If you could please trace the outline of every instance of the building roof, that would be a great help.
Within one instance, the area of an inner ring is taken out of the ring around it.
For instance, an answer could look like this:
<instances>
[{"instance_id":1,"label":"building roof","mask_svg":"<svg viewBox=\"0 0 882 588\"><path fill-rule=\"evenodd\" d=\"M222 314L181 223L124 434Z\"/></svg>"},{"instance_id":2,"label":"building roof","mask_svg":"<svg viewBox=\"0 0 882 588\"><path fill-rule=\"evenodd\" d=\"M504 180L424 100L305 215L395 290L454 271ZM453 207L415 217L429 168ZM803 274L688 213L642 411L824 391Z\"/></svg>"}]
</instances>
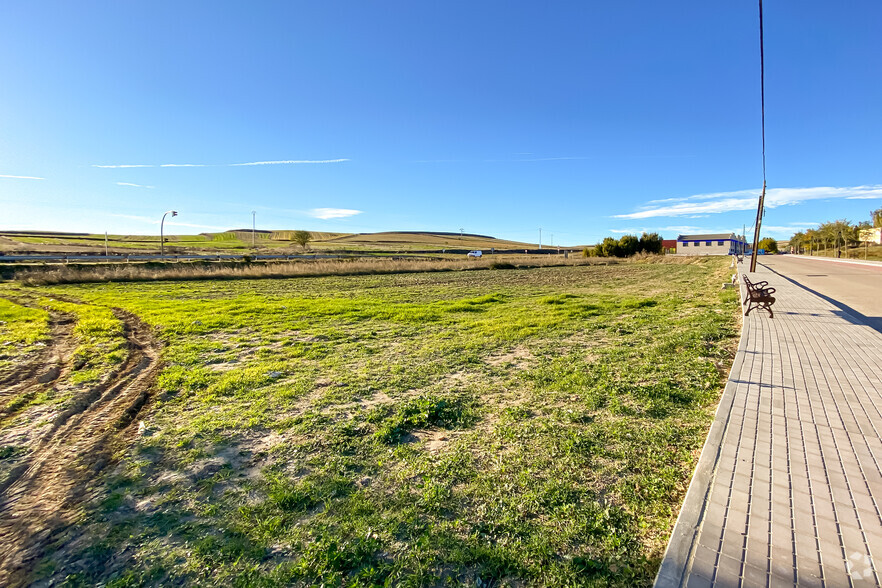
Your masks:
<instances>
[{"instance_id":1,"label":"building roof","mask_svg":"<svg viewBox=\"0 0 882 588\"><path fill-rule=\"evenodd\" d=\"M677 238L678 241L689 241L694 240L698 241L705 240L717 240L736 239L739 237L732 233L728 233L724 234L707 234L685 235L679 235Z\"/></svg>"}]
</instances>

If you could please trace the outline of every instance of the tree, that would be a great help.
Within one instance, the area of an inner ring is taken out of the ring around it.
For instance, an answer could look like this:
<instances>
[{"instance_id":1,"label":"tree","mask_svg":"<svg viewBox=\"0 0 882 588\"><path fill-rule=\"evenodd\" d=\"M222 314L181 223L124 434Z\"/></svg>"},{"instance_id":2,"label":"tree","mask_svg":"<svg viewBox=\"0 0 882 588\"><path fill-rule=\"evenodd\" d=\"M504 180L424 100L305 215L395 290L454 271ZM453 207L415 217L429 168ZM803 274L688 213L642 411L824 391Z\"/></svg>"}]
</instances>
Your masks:
<instances>
[{"instance_id":1,"label":"tree","mask_svg":"<svg viewBox=\"0 0 882 588\"><path fill-rule=\"evenodd\" d=\"M293 232L292 239L293 241L301 246L306 251L308 244L312 239L312 234L308 231L302 230L298 230Z\"/></svg>"},{"instance_id":2,"label":"tree","mask_svg":"<svg viewBox=\"0 0 882 588\"><path fill-rule=\"evenodd\" d=\"M769 237L761 239L758 244L758 249L763 249L767 252L774 253L778 253L777 242L774 238Z\"/></svg>"},{"instance_id":3,"label":"tree","mask_svg":"<svg viewBox=\"0 0 882 588\"><path fill-rule=\"evenodd\" d=\"M872 225L877 228L882 226L882 207L871 212Z\"/></svg>"},{"instance_id":4,"label":"tree","mask_svg":"<svg viewBox=\"0 0 882 588\"><path fill-rule=\"evenodd\" d=\"M647 234L645 231L641 236L639 242L639 251L656 254L661 253L662 249L662 239L660 235L654 232Z\"/></svg>"},{"instance_id":5,"label":"tree","mask_svg":"<svg viewBox=\"0 0 882 588\"><path fill-rule=\"evenodd\" d=\"M606 237L602 242L595 246L594 251L597 256L604 257L620 256L619 242L615 239L611 237Z\"/></svg>"},{"instance_id":6,"label":"tree","mask_svg":"<svg viewBox=\"0 0 882 588\"><path fill-rule=\"evenodd\" d=\"M639 239L634 235L623 235L618 242L619 250L617 256L622 257L628 257L637 253L639 246Z\"/></svg>"},{"instance_id":7,"label":"tree","mask_svg":"<svg viewBox=\"0 0 882 588\"><path fill-rule=\"evenodd\" d=\"M791 236L789 240L789 244L795 253L800 253L802 248L807 242L807 237L805 233L801 231L798 231Z\"/></svg>"},{"instance_id":8,"label":"tree","mask_svg":"<svg viewBox=\"0 0 882 588\"><path fill-rule=\"evenodd\" d=\"M846 251L846 257L849 243L857 241L857 234L856 227L851 224L847 219L840 219L828 224L832 242L839 246L844 246Z\"/></svg>"},{"instance_id":9,"label":"tree","mask_svg":"<svg viewBox=\"0 0 882 588\"><path fill-rule=\"evenodd\" d=\"M816 244L818 241L817 229L807 229L805 232L805 238L809 248L809 253L811 256L816 249L817 249Z\"/></svg>"}]
</instances>

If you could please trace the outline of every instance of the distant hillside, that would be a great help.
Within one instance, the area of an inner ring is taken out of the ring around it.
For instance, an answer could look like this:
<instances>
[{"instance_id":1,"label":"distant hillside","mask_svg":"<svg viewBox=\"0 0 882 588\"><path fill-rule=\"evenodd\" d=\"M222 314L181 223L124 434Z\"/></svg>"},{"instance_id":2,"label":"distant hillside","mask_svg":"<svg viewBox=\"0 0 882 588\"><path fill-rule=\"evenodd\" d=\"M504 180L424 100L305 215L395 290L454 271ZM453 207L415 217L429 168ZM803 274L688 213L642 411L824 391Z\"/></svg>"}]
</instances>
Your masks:
<instances>
[{"instance_id":1,"label":"distant hillside","mask_svg":"<svg viewBox=\"0 0 882 588\"><path fill-rule=\"evenodd\" d=\"M308 248L314 251L349 251L362 253L377 252L438 251L472 249L490 250L535 249L535 244L498 239L491 236L469 233L417 231L395 231L372 233L344 233L311 231L312 239ZM294 230L264 230L234 229L229 231L191 235L166 235L166 251L172 253L195 253L264 251L270 253L303 252L293 241ZM105 234L70 233L43 231L0 231L0 252L35 253L91 253L103 252L105 248ZM110 253L143 252L158 252L160 248L160 235L107 235L106 247Z\"/></svg>"}]
</instances>

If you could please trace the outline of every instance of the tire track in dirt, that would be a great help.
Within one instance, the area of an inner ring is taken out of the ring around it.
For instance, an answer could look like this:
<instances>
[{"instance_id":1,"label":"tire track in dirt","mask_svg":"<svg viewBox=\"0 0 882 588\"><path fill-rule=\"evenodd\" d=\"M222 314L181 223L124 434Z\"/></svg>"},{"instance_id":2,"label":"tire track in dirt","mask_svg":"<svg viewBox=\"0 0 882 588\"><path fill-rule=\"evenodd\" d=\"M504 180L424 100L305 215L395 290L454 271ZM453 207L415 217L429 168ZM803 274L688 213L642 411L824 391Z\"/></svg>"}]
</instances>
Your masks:
<instances>
[{"instance_id":1,"label":"tire track in dirt","mask_svg":"<svg viewBox=\"0 0 882 588\"><path fill-rule=\"evenodd\" d=\"M38 353L34 354L18 365L13 368L11 372L5 375L0 375L0 400L4 400L14 395L20 391L32 387L36 384L49 384L69 372L68 361L74 350L75 346L71 335L76 320L69 314L49 310L50 343ZM24 299L5 297L6 299L19 305L37 308L36 304Z\"/></svg>"},{"instance_id":2,"label":"tire track in dirt","mask_svg":"<svg viewBox=\"0 0 882 588\"><path fill-rule=\"evenodd\" d=\"M90 489L96 476L112 459L114 454L135 432L132 426L135 418L148 399L151 387L160 368L159 355L160 345L148 326L134 315L115 308L114 313L123 322L128 354L126 361L105 380L78 398L74 404L58 415L49 430L39 441L27 460L12 473L0 488L0 586L27 586L34 565L49 545L64 540L64 532L75 522L81 506L90 496Z\"/></svg>"}]
</instances>

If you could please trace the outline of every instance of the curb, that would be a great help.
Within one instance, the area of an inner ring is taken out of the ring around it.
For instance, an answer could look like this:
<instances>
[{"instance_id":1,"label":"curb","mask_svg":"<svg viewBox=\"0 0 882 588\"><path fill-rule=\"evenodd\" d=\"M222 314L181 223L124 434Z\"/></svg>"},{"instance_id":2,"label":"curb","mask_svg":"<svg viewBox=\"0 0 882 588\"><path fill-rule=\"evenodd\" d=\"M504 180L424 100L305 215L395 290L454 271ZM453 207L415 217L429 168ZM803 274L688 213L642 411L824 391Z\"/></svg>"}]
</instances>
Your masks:
<instances>
[{"instance_id":1,"label":"curb","mask_svg":"<svg viewBox=\"0 0 882 588\"><path fill-rule=\"evenodd\" d=\"M736 354L712 424L705 442L659 569L654 582L655 588L670 588L682 586L690 566L693 550L704 516L708 493L717 468L723 438L728 427L730 414L734 400L736 385L731 376L740 372L745 356L745 347L749 330L748 321L744 320L742 308L742 329ZM744 296L739 278L739 303Z\"/></svg>"},{"instance_id":2,"label":"curb","mask_svg":"<svg viewBox=\"0 0 882 588\"><path fill-rule=\"evenodd\" d=\"M823 261L846 264L858 265L866 267L873 267L882 268L882 262L876 261L853 259L832 258L820 256L793 255L793 259Z\"/></svg>"}]
</instances>

